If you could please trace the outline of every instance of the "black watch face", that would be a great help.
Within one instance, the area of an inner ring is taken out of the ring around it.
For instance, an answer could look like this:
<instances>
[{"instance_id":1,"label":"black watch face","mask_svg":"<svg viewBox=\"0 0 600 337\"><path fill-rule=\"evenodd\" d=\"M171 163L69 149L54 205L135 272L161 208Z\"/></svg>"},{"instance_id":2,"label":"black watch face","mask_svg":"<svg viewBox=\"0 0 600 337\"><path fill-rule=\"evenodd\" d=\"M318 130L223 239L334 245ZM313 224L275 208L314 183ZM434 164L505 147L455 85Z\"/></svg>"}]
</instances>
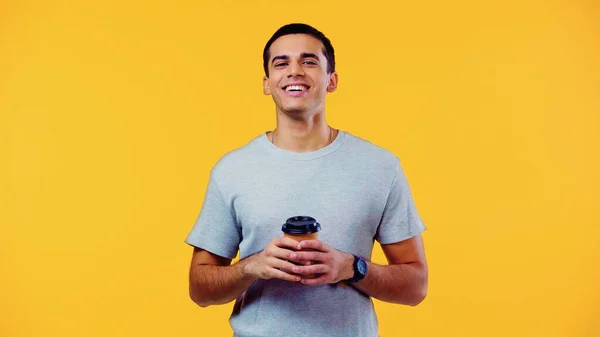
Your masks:
<instances>
[{"instance_id":1,"label":"black watch face","mask_svg":"<svg viewBox=\"0 0 600 337\"><path fill-rule=\"evenodd\" d=\"M358 263L357 264L357 268L360 273L360 274L365 275L367 271L367 266L366 262L362 259L359 259Z\"/></svg>"}]
</instances>

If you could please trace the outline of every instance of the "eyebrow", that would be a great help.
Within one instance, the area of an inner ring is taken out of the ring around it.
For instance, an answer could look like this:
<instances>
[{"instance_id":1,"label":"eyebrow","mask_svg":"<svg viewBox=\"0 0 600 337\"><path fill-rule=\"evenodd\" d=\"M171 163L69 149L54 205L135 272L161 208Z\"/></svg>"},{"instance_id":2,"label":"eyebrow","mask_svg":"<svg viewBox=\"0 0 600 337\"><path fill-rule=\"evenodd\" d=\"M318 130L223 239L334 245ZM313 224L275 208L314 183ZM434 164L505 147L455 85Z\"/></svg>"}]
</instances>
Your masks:
<instances>
[{"instance_id":1,"label":"eyebrow","mask_svg":"<svg viewBox=\"0 0 600 337\"><path fill-rule=\"evenodd\" d=\"M319 59L319 58L316 54L312 53L303 52L302 54L301 52L301 58L312 58ZM274 57L273 58L271 62L272 63L273 63L278 60L289 60L289 56L287 55L279 55Z\"/></svg>"}]
</instances>

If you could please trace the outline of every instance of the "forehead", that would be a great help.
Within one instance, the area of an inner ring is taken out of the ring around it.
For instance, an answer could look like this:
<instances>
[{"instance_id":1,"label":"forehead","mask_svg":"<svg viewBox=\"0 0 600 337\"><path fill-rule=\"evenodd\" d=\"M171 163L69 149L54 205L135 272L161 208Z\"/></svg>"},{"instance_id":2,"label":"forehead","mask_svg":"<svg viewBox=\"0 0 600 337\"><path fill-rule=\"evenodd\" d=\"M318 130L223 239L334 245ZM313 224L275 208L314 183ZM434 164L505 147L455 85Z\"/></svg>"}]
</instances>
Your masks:
<instances>
[{"instance_id":1,"label":"forehead","mask_svg":"<svg viewBox=\"0 0 600 337\"><path fill-rule=\"evenodd\" d=\"M317 55L321 58L324 58L322 51L324 47L323 43L313 36L304 34L291 34L280 37L271 44L270 49L270 58L280 55L286 55L292 57L299 57L301 53L312 53Z\"/></svg>"}]
</instances>

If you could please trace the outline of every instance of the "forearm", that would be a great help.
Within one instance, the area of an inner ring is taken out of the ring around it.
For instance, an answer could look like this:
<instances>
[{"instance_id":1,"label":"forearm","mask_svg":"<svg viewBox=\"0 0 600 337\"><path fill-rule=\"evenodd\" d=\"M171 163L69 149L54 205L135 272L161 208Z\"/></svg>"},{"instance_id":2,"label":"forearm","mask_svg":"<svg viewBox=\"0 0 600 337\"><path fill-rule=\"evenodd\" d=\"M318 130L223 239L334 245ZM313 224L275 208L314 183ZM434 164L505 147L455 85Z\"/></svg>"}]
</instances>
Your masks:
<instances>
[{"instance_id":1,"label":"forearm","mask_svg":"<svg viewBox=\"0 0 600 337\"><path fill-rule=\"evenodd\" d=\"M245 272L244 267L252 257L250 257L228 266L202 265L195 266L190 272L190 296L195 303L202 307L227 303L235 299L247 289L257 278Z\"/></svg>"},{"instance_id":2,"label":"forearm","mask_svg":"<svg viewBox=\"0 0 600 337\"><path fill-rule=\"evenodd\" d=\"M351 285L370 296L386 302L416 306L425 298L427 291L427 272L424 266L417 263L411 263L391 265L379 265L368 261L368 271L366 277L360 281Z\"/></svg>"}]
</instances>

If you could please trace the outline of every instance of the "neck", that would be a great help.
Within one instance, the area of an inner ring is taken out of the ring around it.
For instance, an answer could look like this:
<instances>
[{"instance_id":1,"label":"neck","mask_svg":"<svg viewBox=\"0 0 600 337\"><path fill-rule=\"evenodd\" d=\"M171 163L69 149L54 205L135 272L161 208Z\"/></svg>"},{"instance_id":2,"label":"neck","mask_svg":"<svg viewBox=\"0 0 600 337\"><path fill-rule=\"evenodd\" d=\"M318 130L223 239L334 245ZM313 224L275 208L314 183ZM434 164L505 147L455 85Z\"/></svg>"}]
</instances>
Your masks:
<instances>
[{"instance_id":1,"label":"neck","mask_svg":"<svg viewBox=\"0 0 600 337\"><path fill-rule=\"evenodd\" d=\"M307 119L292 119L281 113L277 113L277 125L275 130L269 134L269 140L278 147L285 150L295 152L310 152L315 151L328 145L335 138L336 132L327 123L325 119L324 113L317 114Z\"/></svg>"}]
</instances>

